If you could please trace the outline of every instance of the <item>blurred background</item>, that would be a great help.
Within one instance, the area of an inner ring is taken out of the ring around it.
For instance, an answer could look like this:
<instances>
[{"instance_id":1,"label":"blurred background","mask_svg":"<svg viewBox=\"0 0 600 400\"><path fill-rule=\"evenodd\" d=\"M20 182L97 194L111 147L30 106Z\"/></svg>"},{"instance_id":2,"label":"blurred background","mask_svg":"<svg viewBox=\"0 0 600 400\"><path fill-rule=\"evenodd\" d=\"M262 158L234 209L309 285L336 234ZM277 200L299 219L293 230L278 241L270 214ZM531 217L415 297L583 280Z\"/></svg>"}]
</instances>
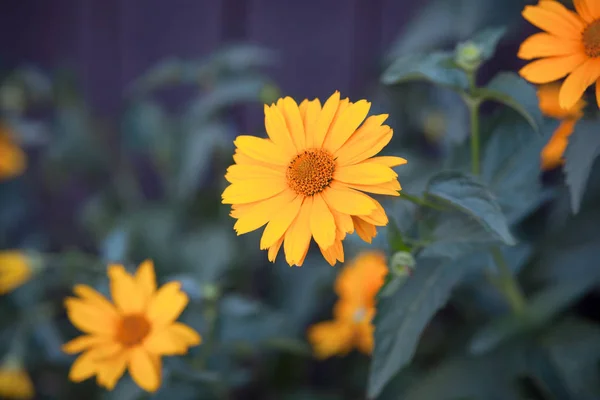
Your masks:
<instances>
[{"instance_id":1,"label":"blurred background","mask_svg":"<svg viewBox=\"0 0 600 400\"><path fill-rule=\"evenodd\" d=\"M140 399L144 398L313 400L364 399L370 357L356 353L323 361L314 360L305 333L309 325L330 318L335 296L331 288L339 267L330 268L313 248L303 268L289 268L280 258L273 266L258 248L259 231L236 238L228 207L220 204L225 170L232 163L233 141L238 134L264 135L263 104L288 95L299 101L318 97L323 101L336 90L353 101L363 98L373 102L372 113L388 113L395 135L387 151L410 160L399 176L404 189L419 194L427 171L439 170L449 150L463 143L469 131L466 110L455 93L419 82L390 88L379 84L380 74L398 56L436 49L451 49L487 25L505 25L509 28L493 59L483 67L479 79L485 81L500 70L516 70L525 63L515 57L521 41L535 30L520 17L525 0L337 0L333 1L217 0L4 0L0 4L0 108L2 124L28 156L24 173L0 181L0 250L21 249L43 266L34 279L0 299L1 351L12 355L14 346L33 380L37 399ZM106 293L105 263L121 261L132 268L147 257L154 260L160 282L179 279L192 300L182 319L205 337L215 330L208 357L202 345L187 357L166 362L164 384L158 394L147 396L125 377L112 393L99 389L92 379L76 385L66 379L74 358L61 352L60 345L78 334L65 317L62 301L76 283L87 283ZM441 311L424 333L418 354L423 371L434 369L432 360L452 346L444 332L462 324L461 301ZM525 214L537 217L527 232L535 241L550 215L555 224L570 222L568 194L562 192L549 203L548 196ZM371 246L352 236L345 243L346 261L366 248L388 250L384 228ZM499 299L479 300L491 315L497 312ZM401 228L402 212L392 207L387 210ZM217 307L216 323L206 311L207 302ZM559 172L545 178L550 186L560 182ZM522 258L529 260L534 252L529 245ZM585 311L597 306L596 300L587 300ZM543 273L533 269L532 286ZM401 399L393 391L381 399ZM586 268L597 253L588 253ZM415 394L410 399L431 399Z\"/></svg>"}]
</instances>

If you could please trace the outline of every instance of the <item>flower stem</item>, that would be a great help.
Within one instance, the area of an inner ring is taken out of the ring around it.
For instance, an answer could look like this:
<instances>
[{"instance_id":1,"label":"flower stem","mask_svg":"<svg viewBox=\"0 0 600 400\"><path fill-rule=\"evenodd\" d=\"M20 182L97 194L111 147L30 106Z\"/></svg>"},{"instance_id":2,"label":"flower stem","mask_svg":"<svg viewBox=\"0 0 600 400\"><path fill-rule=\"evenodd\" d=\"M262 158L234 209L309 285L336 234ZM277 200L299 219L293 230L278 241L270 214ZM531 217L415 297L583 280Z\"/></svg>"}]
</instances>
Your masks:
<instances>
[{"instance_id":1,"label":"flower stem","mask_svg":"<svg viewBox=\"0 0 600 400\"><path fill-rule=\"evenodd\" d=\"M499 248L496 247L492 249L492 256L498 268L498 276L497 278L498 286L506 298L513 312L517 314L521 313L525 309L526 303L525 297L518 283L514 277Z\"/></svg>"},{"instance_id":2,"label":"flower stem","mask_svg":"<svg viewBox=\"0 0 600 400\"><path fill-rule=\"evenodd\" d=\"M400 197L402 199L404 199L409 201L417 205L423 206L431 208L438 210L443 210L443 207L428 201L426 199L420 198L420 197L408 194L403 191L402 190Z\"/></svg>"},{"instance_id":3,"label":"flower stem","mask_svg":"<svg viewBox=\"0 0 600 400\"><path fill-rule=\"evenodd\" d=\"M479 176L480 172L480 160L479 151L480 147L479 128L479 117L478 119L480 101L471 99L467 103L469 111L470 118L471 136L471 148L472 170L473 175Z\"/></svg>"}]
</instances>

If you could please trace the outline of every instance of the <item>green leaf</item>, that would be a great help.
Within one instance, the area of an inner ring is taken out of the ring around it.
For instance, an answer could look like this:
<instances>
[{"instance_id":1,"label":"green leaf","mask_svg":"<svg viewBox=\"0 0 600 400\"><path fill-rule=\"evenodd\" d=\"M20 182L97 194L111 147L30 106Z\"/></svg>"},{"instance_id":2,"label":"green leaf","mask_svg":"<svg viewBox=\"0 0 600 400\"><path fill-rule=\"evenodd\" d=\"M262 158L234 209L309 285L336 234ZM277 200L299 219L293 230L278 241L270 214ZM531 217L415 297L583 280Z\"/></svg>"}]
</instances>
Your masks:
<instances>
[{"instance_id":1,"label":"green leaf","mask_svg":"<svg viewBox=\"0 0 600 400\"><path fill-rule=\"evenodd\" d=\"M486 61L492 58L496 50L498 44L506 32L506 27L491 27L483 30L474 35L470 40L474 44L480 49L481 53L481 57L482 61Z\"/></svg>"},{"instance_id":2,"label":"green leaf","mask_svg":"<svg viewBox=\"0 0 600 400\"><path fill-rule=\"evenodd\" d=\"M547 323L577 300L593 287L597 281L590 279L576 281L570 281L555 285L538 293L530 299L527 306L522 314L509 314L492 321L478 332L472 338L469 348L472 354L481 354L489 351L505 341L519 334L539 327Z\"/></svg>"},{"instance_id":3,"label":"green leaf","mask_svg":"<svg viewBox=\"0 0 600 400\"><path fill-rule=\"evenodd\" d=\"M426 196L445 202L471 217L484 227L490 233L506 244L510 245L514 245L516 241L510 232L507 220L503 214L501 209L494 196L486 186L467 175L459 172L449 171L444 171L433 177L430 181L426 192Z\"/></svg>"},{"instance_id":4,"label":"green leaf","mask_svg":"<svg viewBox=\"0 0 600 400\"><path fill-rule=\"evenodd\" d=\"M435 84L451 88L455 90L465 90L468 86L468 80L465 72L459 69L455 66L453 53L440 51L427 54L410 55L399 58L394 61L383 74L381 80L385 85L390 85L413 81L425 80Z\"/></svg>"},{"instance_id":5,"label":"green leaf","mask_svg":"<svg viewBox=\"0 0 600 400\"><path fill-rule=\"evenodd\" d=\"M600 123L597 121L589 121L585 120L578 122L573 133L570 137L568 146L565 152L565 166L566 182L569 188L571 196L571 204L573 213L578 213L585 190L590 172L595 161L600 154Z\"/></svg>"},{"instance_id":6,"label":"green leaf","mask_svg":"<svg viewBox=\"0 0 600 400\"><path fill-rule=\"evenodd\" d=\"M511 108L520 114L538 133L540 128L543 123L543 116L539 107L538 100L535 87L527 82L516 74L511 72L501 72L492 79L485 88L480 89L477 93L479 97L485 100L492 100L503 104Z\"/></svg>"},{"instance_id":7,"label":"green leaf","mask_svg":"<svg viewBox=\"0 0 600 400\"><path fill-rule=\"evenodd\" d=\"M545 199L540 182L540 153L545 143L545 139L540 135L535 135L532 129L524 120L508 110L503 110L496 115L496 120L484 149L482 159L482 170L481 179L486 182L495 195L508 221L512 224L538 206ZM553 132L557 125L557 121L545 120L540 130L545 134Z\"/></svg>"},{"instance_id":8,"label":"green leaf","mask_svg":"<svg viewBox=\"0 0 600 400\"><path fill-rule=\"evenodd\" d=\"M368 398L376 398L388 383L402 367L409 363L413 356L421 333L427 324L435 314L447 301L453 288L457 285L465 273L465 269L455 268L447 268L447 263L441 259L427 258L417 259L417 266L411 278L394 293L390 296L381 298L377 306L377 313L375 319L375 347L372 360L368 388Z\"/></svg>"}]
</instances>

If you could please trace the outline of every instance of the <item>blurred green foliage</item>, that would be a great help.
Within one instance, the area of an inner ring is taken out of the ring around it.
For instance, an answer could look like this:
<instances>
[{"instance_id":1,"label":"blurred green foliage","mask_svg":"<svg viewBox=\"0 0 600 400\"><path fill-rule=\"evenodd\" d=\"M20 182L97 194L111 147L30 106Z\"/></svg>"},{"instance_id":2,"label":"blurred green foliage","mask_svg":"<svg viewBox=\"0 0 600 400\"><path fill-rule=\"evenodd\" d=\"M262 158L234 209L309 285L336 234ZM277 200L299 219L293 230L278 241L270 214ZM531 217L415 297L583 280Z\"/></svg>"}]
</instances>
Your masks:
<instances>
[{"instance_id":1,"label":"blurred green foliage","mask_svg":"<svg viewBox=\"0 0 600 400\"><path fill-rule=\"evenodd\" d=\"M0 94L2 117L31 155L29 169L23 178L0 183L0 249L22 248L42 257L45 268L36 278L0 301L2 352L21 347L40 399L88 398L130 400L145 398L330 400L341 399L595 399L600 397L600 320L597 289L600 278L600 184L598 120L594 112L578 124L567 149L565 170L541 174L538 155L558 124L540 113L535 88L511 72L499 71L480 85L466 66L486 68L493 64L500 41L510 40L522 1L431 1L412 21L385 58L381 81L388 89L377 105L389 112L396 135L387 152L410 160L398 172L406 197L383 202L391 221L371 246L387 250L393 270L378 299L373 357L354 355L322 362L313 359L304 334L308 325L329 318L335 298L331 287L338 270L329 267L320 256L310 253L303 268L290 268L280 260L271 266L258 248L258 232L236 237L226 208L220 204L224 171L231 162L234 137L240 133L230 111L247 103L270 103L280 96L277 86L261 71L277 58L268 49L244 45L227 47L203 60L166 59L127 87L126 106L117 124L98 119L84 100L73 76L64 70L50 74L27 67L1 77ZM64 315L62 300L76 283L88 283L107 294L106 263L122 262L131 267L148 257L155 261L160 282L179 280L192 301L181 319L202 334L204 343L184 357L165 361L163 388L150 397L125 377L113 392L103 392L92 383L69 384L67 374L72 361L59 347L76 333ZM174 113L166 106L161 91L182 85L193 89ZM473 148L468 136L477 112L479 174L472 174ZM347 260L368 246L352 237L346 238ZM485 102L495 103L488 112L478 107Z\"/></svg>"}]
</instances>

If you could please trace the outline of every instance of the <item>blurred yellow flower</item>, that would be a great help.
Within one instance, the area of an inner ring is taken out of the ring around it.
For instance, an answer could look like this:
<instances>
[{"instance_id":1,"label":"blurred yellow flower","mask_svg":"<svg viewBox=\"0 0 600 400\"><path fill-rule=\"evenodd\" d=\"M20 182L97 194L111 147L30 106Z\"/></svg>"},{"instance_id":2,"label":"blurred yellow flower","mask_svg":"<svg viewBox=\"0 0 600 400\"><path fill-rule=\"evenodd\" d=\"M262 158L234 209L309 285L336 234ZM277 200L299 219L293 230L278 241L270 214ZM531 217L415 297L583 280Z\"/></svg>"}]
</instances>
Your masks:
<instances>
[{"instance_id":1,"label":"blurred yellow flower","mask_svg":"<svg viewBox=\"0 0 600 400\"><path fill-rule=\"evenodd\" d=\"M340 93L336 91L322 106L318 99L303 101L299 106L290 96L264 108L267 139L242 135L235 140L236 151L233 157L236 164L229 167L225 178L231 183L222 194L223 203L232 205L231 216L237 220L234 228L239 235L265 227L260 243L260 249L268 249L268 259L274 262L282 243L288 265L302 266L313 237L324 257L331 265L344 260L342 241L348 233L356 232L365 241L370 243L376 232L376 226L384 226L389 222L385 212L379 202L362 192L398 196L401 189L396 173L390 168L407 163L404 158L387 156L375 157L391 140L393 132L389 126L381 124L388 118L386 114L367 117L371 104L365 100L352 103L348 98L340 99Z\"/></svg>"},{"instance_id":2,"label":"blurred yellow flower","mask_svg":"<svg viewBox=\"0 0 600 400\"><path fill-rule=\"evenodd\" d=\"M96 375L98 384L111 391L127 367L135 382L146 391L154 392L161 386L162 355L181 355L187 353L188 348L200 344L201 338L198 333L188 326L176 321L188 303L188 297L181 289L180 282L170 282L157 289L154 267L152 261L146 260L139 267L135 275L131 275L120 265L110 265L108 271L111 295L114 305L98 292L86 285L76 285L73 290L79 297L66 298L65 303L68 317L75 326L86 334L75 339L64 345L63 349L66 353L73 354L85 351L72 365L69 377L73 382L79 382Z\"/></svg>"},{"instance_id":3,"label":"blurred yellow flower","mask_svg":"<svg viewBox=\"0 0 600 400\"><path fill-rule=\"evenodd\" d=\"M0 124L0 181L12 178L21 175L24 171L26 167L26 156L22 149L14 142L8 129L2 124Z\"/></svg>"},{"instance_id":4,"label":"blurred yellow flower","mask_svg":"<svg viewBox=\"0 0 600 400\"><path fill-rule=\"evenodd\" d=\"M560 85L554 83L540 86L538 89L538 95L540 110L546 115L553 118L560 119L561 123L554 133L549 141L543 149L541 153L541 166L542 170L549 170L559 166L564 162L563 156L568 144L568 138L572 134L577 120L583 116L583 109L586 103L581 99L569 109L564 109L559 106L559 97Z\"/></svg>"},{"instance_id":5,"label":"blurred yellow flower","mask_svg":"<svg viewBox=\"0 0 600 400\"><path fill-rule=\"evenodd\" d=\"M0 364L0 397L8 399L30 399L34 398L35 393L33 384L27 372L23 367L21 359L9 356Z\"/></svg>"},{"instance_id":6,"label":"blurred yellow flower","mask_svg":"<svg viewBox=\"0 0 600 400\"><path fill-rule=\"evenodd\" d=\"M323 359L336 355L344 355L355 348L366 354L371 354L374 345L373 336L374 327L372 321L375 314L375 298L384 281L386 275L388 271L384 254L379 252L363 252L356 259L342 270L335 283L335 290L339 297L334 309L334 320L314 324L307 330L308 338L313 347L316 357Z\"/></svg>"},{"instance_id":7,"label":"blurred yellow flower","mask_svg":"<svg viewBox=\"0 0 600 400\"><path fill-rule=\"evenodd\" d=\"M574 0L575 12L569 10L558 1L550 0L541 0L537 5L525 7L522 13L523 17L536 26L545 31L531 36L522 43L518 53L519 58L528 60L541 58L528 64L520 70L520 75L533 83L540 84L552 82L567 76L560 89L559 98L560 108L569 109L575 105L589 86L596 82L596 98L600 108L600 86L598 82L600 75L600 0Z\"/></svg>"},{"instance_id":8,"label":"blurred yellow flower","mask_svg":"<svg viewBox=\"0 0 600 400\"><path fill-rule=\"evenodd\" d=\"M14 250L9 251L0 251L0 294L5 294L12 291L26 282L33 276L33 269L29 257L22 252Z\"/></svg>"}]
</instances>

